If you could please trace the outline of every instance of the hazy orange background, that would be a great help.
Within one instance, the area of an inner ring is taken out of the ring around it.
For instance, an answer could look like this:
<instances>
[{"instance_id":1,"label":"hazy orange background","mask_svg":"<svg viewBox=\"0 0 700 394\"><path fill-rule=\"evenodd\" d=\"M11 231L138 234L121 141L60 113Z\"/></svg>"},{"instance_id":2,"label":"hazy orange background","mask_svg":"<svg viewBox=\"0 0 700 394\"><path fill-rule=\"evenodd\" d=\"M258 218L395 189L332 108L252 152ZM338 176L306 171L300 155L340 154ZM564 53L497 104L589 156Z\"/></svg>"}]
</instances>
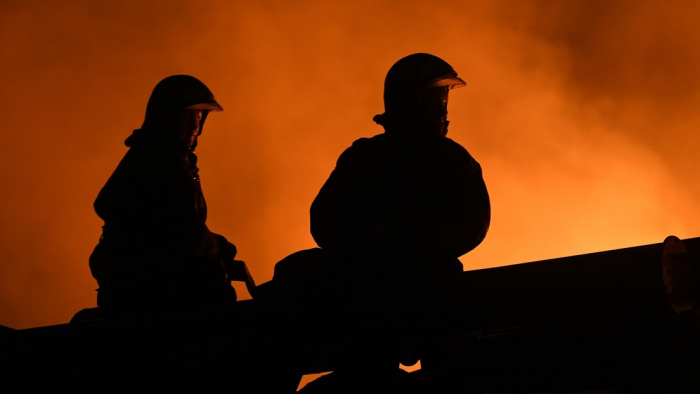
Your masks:
<instances>
[{"instance_id":1,"label":"hazy orange background","mask_svg":"<svg viewBox=\"0 0 700 394\"><path fill-rule=\"evenodd\" d=\"M465 146L482 165L492 199L493 219L489 236L479 248L461 259L469 270L663 241L671 233L683 238L700 236L698 162L695 153L700 145L700 3L693 1L442 1L433 6L421 1L196 1L68 1L27 2L6 0L0 3L0 107L3 147L0 164L0 324L18 328L64 323L80 308L95 306L95 285L88 268L88 257L100 234L102 223L92 210L94 198L125 152L123 141L142 122L146 101L154 85L165 76L182 73L196 75L212 89L226 110L209 117L198 151L205 194L209 204L210 228L234 241L258 281L270 280L274 263L293 251L315 246L309 232L308 208L341 153L354 139L383 131L370 118L383 110L382 83L387 70L397 59L414 52L431 52L449 61L470 85L450 95L451 138Z\"/></svg>"}]
</instances>

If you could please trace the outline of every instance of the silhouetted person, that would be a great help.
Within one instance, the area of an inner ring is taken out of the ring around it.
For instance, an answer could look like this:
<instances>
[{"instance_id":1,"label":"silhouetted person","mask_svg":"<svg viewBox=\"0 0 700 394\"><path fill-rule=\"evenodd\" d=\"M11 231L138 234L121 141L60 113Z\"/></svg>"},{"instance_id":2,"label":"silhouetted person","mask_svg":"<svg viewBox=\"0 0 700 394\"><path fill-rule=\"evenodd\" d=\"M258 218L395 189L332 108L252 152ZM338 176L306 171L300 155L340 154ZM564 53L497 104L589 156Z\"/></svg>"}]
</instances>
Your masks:
<instances>
[{"instance_id":1,"label":"silhouetted person","mask_svg":"<svg viewBox=\"0 0 700 394\"><path fill-rule=\"evenodd\" d=\"M321 248L298 252L277 264L274 281L289 288L295 276L314 281L311 286L321 286L324 274L332 280L353 281L353 294L388 301L405 300L420 302L436 293L448 291L462 267L458 257L472 250L484 239L490 223L490 202L480 166L463 147L446 136L448 131L447 106L450 89L466 85L451 66L433 55L419 53L405 57L392 66L386 77L384 93L385 113L374 117L375 122L383 126L385 133L355 141L338 159L337 165L313 202L310 210L312 235ZM314 278L315 271L324 271Z\"/></svg>"},{"instance_id":2,"label":"silhouetted person","mask_svg":"<svg viewBox=\"0 0 700 394\"><path fill-rule=\"evenodd\" d=\"M329 392L343 388L349 392L367 387L367 382L377 382L378 387L389 388L401 374L396 372L403 345L395 342L399 333L425 333L441 327L448 319L450 299L456 294L459 274L463 268L458 258L478 246L486 235L490 221L490 202L480 166L462 146L448 138L447 106L450 89L466 85L449 64L434 55L419 53L404 57L392 66L386 77L384 95L385 113L374 117L375 122L384 127L384 134L357 140L340 157L335 168L311 206L311 233L320 248L296 253L278 263L273 281L283 293L326 305L330 315L339 311L350 318L339 325L344 330L353 330L346 345L346 362L324 380L329 382Z\"/></svg>"},{"instance_id":3,"label":"silhouetted person","mask_svg":"<svg viewBox=\"0 0 700 394\"><path fill-rule=\"evenodd\" d=\"M90 269L98 284L98 305L110 313L129 314L191 310L228 305L236 300L236 292L230 284L228 275L239 262L235 262L236 247L222 236L211 232L206 225L207 209L200 182L195 149L209 111L223 110L209 89L199 79L186 75L175 75L166 78L156 85L148 102L144 124L124 141L129 149L99 194L94 204L95 211L104 221L102 237L90 257Z\"/></svg>"},{"instance_id":4,"label":"silhouetted person","mask_svg":"<svg viewBox=\"0 0 700 394\"><path fill-rule=\"evenodd\" d=\"M385 133L369 138L360 138L339 157L337 165L311 206L311 233L320 247L335 254L347 256L365 272L363 279L377 278L380 286L390 285L388 296L410 297L421 289L430 292L443 287L445 281L463 270L457 258L475 248L485 237L490 221L490 205L480 166L461 145L448 138L447 104L450 89L466 85L450 65L437 57L420 53L405 57L392 66L386 77L384 93L385 113L374 117L375 122L383 126Z\"/></svg>"}]
</instances>

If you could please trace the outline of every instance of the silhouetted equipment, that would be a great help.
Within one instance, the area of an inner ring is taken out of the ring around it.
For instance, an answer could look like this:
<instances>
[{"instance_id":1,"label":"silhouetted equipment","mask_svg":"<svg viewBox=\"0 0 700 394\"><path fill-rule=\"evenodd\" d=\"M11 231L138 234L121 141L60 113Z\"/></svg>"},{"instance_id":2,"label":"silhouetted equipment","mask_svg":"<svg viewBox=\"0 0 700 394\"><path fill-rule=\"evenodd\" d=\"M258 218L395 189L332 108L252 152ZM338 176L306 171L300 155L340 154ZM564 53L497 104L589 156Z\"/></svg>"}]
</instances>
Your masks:
<instances>
[{"instance_id":1,"label":"silhouetted equipment","mask_svg":"<svg viewBox=\"0 0 700 394\"><path fill-rule=\"evenodd\" d=\"M434 330L408 334L401 332L386 333L386 341L393 341L422 360L420 392L487 392L560 391L610 389L625 392L699 392L700 344L699 298L700 294L700 237L682 241L670 236L664 243L466 272L461 275L462 293L450 307L452 319ZM144 387L162 390L187 387L208 388L212 379L229 382L231 391L262 390L294 391L294 374L330 371L341 360L346 336L362 337L363 333L345 330L347 319L361 319L362 306L358 306L358 315L337 319L322 319L314 308L268 298L237 302L235 307L217 314L168 317L156 319L102 319L32 329L0 331L1 378L5 387L21 387L27 392L107 392Z\"/></svg>"}]
</instances>

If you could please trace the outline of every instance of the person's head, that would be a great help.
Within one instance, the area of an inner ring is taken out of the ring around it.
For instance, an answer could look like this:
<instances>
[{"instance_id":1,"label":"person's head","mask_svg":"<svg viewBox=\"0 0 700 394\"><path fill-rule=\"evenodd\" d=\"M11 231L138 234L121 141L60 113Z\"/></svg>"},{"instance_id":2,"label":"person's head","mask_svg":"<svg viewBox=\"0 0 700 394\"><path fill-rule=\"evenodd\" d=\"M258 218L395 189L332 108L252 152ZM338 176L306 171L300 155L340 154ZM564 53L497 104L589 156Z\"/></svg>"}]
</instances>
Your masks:
<instances>
[{"instance_id":1,"label":"person's head","mask_svg":"<svg viewBox=\"0 0 700 394\"><path fill-rule=\"evenodd\" d=\"M176 142L179 146L188 150L193 150L196 145L198 136L201 134L202 129L202 125L204 118L208 112L208 110L196 109L183 109L176 115L173 127L173 135L176 140Z\"/></svg>"},{"instance_id":2,"label":"person's head","mask_svg":"<svg viewBox=\"0 0 700 394\"><path fill-rule=\"evenodd\" d=\"M146 114L142 129L161 138L167 143L173 144L179 148L193 151L197 145L197 138L202 132L204 123L209 112L223 110L208 87L196 78L188 75L174 75L164 79L157 84L150 97L147 105Z\"/></svg>"},{"instance_id":3,"label":"person's head","mask_svg":"<svg viewBox=\"0 0 700 394\"><path fill-rule=\"evenodd\" d=\"M393 65L386 76L384 90L384 97L385 113L375 117L375 121L385 127L387 133L411 135L422 137L443 136L447 134L447 104L450 89L467 85L448 63L437 57L426 53L417 53L402 58Z\"/></svg>"}]
</instances>

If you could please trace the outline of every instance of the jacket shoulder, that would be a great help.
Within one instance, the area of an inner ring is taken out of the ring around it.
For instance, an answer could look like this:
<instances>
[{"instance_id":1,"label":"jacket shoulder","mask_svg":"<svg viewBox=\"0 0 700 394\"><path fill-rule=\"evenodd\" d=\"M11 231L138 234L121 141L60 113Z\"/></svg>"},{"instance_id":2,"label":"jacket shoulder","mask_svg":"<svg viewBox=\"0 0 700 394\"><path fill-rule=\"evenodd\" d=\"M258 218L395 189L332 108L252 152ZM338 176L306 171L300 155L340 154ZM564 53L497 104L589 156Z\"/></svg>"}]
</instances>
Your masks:
<instances>
[{"instance_id":1,"label":"jacket shoulder","mask_svg":"<svg viewBox=\"0 0 700 394\"><path fill-rule=\"evenodd\" d=\"M365 137L355 140L350 147L347 148L340 156L338 160L338 164L342 164L349 161L354 161L368 158L375 155L377 152L382 150L386 143L386 137L383 133L370 138Z\"/></svg>"}]
</instances>

